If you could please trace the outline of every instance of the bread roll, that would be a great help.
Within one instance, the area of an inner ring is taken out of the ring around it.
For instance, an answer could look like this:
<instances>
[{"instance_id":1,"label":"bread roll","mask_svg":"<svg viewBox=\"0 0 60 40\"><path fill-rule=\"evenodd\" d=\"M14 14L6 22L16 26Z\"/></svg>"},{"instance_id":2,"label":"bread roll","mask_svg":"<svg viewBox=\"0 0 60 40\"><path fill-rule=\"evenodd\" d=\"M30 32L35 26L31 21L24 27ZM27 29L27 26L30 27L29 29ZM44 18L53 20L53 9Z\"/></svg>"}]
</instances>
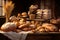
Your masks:
<instances>
[{"instance_id":1,"label":"bread roll","mask_svg":"<svg viewBox=\"0 0 60 40\"><path fill-rule=\"evenodd\" d=\"M10 21L14 21L17 20L16 16L11 16L9 19Z\"/></svg>"},{"instance_id":2,"label":"bread roll","mask_svg":"<svg viewBox=\"0 0 60 40\"><path fill-rule=\"evenodd\" d=\"M21 25L17 28L22 28L29 27L29 25L28 24L24 24L22 25Z\"/></svg>"},{"instance_id":3,"label":"bread roll","mask_svg":"<svg viewBox=\"0 0 60 40\"><path fill-rule=\"evenodd\" d=\"M55 24L57 24L57 20L56 19L52 19L51 18L50 23Z\"/></svg>"},{"instance_id":4,"label":"bread roll","mask_svg":"<svg viewBox=\"0 0 60 40\"><path fill-rule=\"evenodd\" d=\"M15 23L17 27L20 25L19 21L13 21L14 25Z\"/></svg>"}]
</instances>

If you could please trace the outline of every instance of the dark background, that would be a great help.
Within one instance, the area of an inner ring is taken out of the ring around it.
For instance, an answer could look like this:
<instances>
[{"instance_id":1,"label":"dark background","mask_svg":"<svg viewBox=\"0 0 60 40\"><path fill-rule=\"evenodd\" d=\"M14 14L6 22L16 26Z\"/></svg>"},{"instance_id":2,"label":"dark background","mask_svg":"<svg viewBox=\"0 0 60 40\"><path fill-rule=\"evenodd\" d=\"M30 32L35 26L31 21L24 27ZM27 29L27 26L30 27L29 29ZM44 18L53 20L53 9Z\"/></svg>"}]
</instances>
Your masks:
<instances>
[{"instance_id":1,"label":"dark background","mask_svg":"<svg viewBox=\"0 0 60 40\"><path fill-rule=\"evenodd\" d=\"M21 13L26 11L26 13L29 9L29 6L32 4L38 4L39 8L40 6L40 4L41 0L12 0L13 2L14 4L15 2L15 7L12 13L12 15L17 15L18 11L19 12ZM60 1L56 0L52 0L50 1L52 2L50 6L52 10L53 8L52 9L53 3L52 5L53 1L55 2L54 9L54 12L56 17L60 17Z\"/></svg>"},{"instance_id":2,"label":"dark background","mask_svg":"<svg viewBox=\"0 0 60 40\"><path fill-rule=\"evenodd\" d=\"M37 0L12 0L15 4L15 8L14 8L12 16L13 15L15 14L15 16L18 12L22 13L23 12L27 12L29 10L29 6L32 4L37 4L41 1Z\"/></svg>"},{"instance_id":3,"label":"dark background","mask_svg":"<svg viewBox=\"0 0 60 40\"><path fill-rule=\"evenodd\" d=\"M27 13L29 9L29 6L32 4L38 4L38 5L40 8L40 4L41 0L12 0L13 2L14 4L15 2L15 6L13 7L15 7L13 11L12 10L12 15L17 15L18 11L19 12L21 13L26 11ZM50 6L48 7L52 9L52 14L53 14L53 10L56 18L60 17L60 1L56 0L50 0L51 2ZM5 18L0 17L0 23L1 21L0 26L5 22ZM54 1L55 4L53 4ZM54 11L53 9L54 7ZM53 16L54 15L52 15L52 16Z\"/></svg>"},{"instance_id":4,"label":"dark background","mask_svg":"<svg viewBox=\"0 0 60 40\"><path fill-rule=\"evenodd\" d=\"M60 1L59 0L55 0L55 13L57 17L60 17Z\"/></svg>"}]
</instances>

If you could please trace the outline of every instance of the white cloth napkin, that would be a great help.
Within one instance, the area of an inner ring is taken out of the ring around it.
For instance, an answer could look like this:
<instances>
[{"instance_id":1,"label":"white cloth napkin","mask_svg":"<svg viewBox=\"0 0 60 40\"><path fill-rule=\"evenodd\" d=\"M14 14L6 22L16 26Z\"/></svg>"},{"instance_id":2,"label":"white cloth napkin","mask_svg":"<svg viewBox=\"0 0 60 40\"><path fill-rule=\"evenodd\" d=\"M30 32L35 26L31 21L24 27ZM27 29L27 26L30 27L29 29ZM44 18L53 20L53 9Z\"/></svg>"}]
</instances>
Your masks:
<instances>
[{"instance_id":1,"label":"white cloth napkin","mask_svg":"<svg viewBox=\"0 0 60 40\"><path fill-rule=\"evenodd\" d=\"M0 31L0 33L1 33L6 36L12 40L25 40L27 36L28 33L31 33L31 31L25 32L23 31L18 33L14 32L6 32Z\"/></svg>"}]
</instances>

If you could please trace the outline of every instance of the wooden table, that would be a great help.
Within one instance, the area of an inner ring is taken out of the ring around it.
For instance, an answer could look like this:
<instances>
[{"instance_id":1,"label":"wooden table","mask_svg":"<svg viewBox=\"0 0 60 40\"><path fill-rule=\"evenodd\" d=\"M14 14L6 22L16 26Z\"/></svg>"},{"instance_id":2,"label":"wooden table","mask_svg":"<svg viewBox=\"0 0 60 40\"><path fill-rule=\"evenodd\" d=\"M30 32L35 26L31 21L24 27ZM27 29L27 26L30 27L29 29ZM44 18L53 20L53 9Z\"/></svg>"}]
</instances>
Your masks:
<instances>
[{"instance_id":1,"label":"wooden table","mask_svg":"<svg viewBox=\"0 0 60 40\"><path fill-rule=\"evenodd\" d=\"M48 32L50 33L45 33L33 34L28 34L27 38L25 39L28 40L60 40L60 33L58 32Z\"/></svg>"},{"instance_id":2,"label":"wooden table","mask_svg":"<svg viewBox=\"0 0 60 40\"><path fill-rule=\"evenodd\" d=\"M36 33L32 34L28 34L28 35L25 40L60 40L60 32L48 32L50 33L46 32L42 32L44 33L37 33L39 34ZM9 38L0 33L0 39L3 40L11 40Z\"/></svg>"}]
</instances>

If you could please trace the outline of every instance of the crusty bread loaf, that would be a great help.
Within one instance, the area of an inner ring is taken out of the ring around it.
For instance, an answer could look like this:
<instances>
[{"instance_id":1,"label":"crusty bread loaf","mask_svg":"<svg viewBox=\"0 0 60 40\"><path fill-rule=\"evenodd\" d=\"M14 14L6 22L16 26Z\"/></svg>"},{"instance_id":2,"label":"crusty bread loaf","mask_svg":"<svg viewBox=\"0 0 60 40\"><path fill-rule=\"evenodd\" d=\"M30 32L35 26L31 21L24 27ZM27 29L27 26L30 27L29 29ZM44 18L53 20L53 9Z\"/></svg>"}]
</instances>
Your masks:
<instances>
[{"instance_id":1,"label":"crusty bread loaf","mask_svg":"<svg viewBox=\"0 0 60 40\"><path fill-rule=\"evenodd\" d=\"M9 31L13 31L18 27L13 23L10 22L6 23L1 26L1 30L4 31L8 32Z\"/></svg>"},{"instance_id":2,"label":"crusty bread loaf","mask_svg":"<svg viewBox=\"0 0 60 40\"><path fill-rule=\"evenodd\" d=\"M57 31L57 27L54 25L47 23L45 23L41 26L44 27L50 31Z\"/></svg>"}]
</instances>

